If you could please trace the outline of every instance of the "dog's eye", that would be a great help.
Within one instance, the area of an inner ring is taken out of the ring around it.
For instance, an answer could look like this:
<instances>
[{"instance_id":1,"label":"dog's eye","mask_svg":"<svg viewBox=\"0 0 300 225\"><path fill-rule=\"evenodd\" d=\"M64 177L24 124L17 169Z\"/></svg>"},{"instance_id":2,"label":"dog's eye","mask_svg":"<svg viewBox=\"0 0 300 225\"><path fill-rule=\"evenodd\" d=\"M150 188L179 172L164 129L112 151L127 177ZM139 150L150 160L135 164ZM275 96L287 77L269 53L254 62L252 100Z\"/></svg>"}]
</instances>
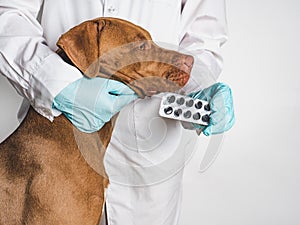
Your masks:
<instances>
[{"instance_id":1,"label":"dog's eye","mask_svg":"<svg viewBox=\"0 0 300 225\"><path fill-rule=\"evenodd\" d=\"M146 43L141 43L143 44L139 45L138 49L139 47L139 50L143 50L142 51L146 49Z\"/></svg>"}]
</instances>

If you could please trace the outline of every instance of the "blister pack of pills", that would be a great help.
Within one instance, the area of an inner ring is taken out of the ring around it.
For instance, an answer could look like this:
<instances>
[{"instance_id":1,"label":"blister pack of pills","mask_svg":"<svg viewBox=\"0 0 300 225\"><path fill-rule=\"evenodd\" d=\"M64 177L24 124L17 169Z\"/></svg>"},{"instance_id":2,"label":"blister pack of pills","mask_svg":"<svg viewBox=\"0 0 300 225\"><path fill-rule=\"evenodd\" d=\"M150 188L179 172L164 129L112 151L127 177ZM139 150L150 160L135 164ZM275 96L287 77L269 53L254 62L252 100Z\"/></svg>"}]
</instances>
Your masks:
<instances>
[{"instance_id":1,"label":"blister pack of pills","mask_svg":"<svg viewBox=\"0 0 300 225\"><path fill-rule=\"evenodd\" d=\"M209 104L207 101L196 99L186 96L178 94L172 93L168 93L164 95L161 101L159 112L159 115L163 117L182 121L189 122L202 125L208 125L211 112Z\"/></svg>"}]
</instances>

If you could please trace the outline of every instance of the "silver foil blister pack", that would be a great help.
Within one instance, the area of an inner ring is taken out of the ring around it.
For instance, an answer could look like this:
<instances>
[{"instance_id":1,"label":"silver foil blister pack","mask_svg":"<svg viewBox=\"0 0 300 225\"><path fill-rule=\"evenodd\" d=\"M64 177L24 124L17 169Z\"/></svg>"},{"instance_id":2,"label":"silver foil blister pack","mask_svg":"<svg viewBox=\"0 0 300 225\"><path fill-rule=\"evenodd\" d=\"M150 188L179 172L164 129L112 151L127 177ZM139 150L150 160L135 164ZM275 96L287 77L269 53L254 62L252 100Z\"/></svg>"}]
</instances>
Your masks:
<instances>
[{"instance_id":1,"label":"silver foil blister pack","mask_svg":"<svg viewBox=\"0 0 300 225\"><path fill-rule=\"evenodd\" d=\"M172 93L168 93L164 95L161 101L159 112L159 115L163 117L182 121L186 122L190 122L206 126L209 122L211 112L210 107L208 102L203 100L198 99L194 99L190 97L178 94Z\"/></svg>"}]
</instances>

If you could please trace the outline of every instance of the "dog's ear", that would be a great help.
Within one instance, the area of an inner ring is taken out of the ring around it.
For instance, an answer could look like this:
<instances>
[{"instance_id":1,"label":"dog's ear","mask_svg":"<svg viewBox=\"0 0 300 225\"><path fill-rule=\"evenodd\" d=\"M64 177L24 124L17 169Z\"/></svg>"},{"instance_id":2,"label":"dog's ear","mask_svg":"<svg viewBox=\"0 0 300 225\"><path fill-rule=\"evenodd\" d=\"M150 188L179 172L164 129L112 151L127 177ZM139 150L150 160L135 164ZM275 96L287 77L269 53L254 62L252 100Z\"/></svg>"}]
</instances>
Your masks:
<instances>
[{"instance_id":1,"label":"dog's ear","mask_svg":"<svg viewBox=\"0 0 300 225\"><path fill-rule=\"evenodd\" d=\"M76 26L65 33L58 39L57 45L75 66L84 74L89 77L95 77L99 73L100 69L100 64L98 60L100 56L100 43L99 45L101 35L100 34L105 26L105 20L97 19L99 20L92 20L84 22Z\"/></svg>"}]
</instances>

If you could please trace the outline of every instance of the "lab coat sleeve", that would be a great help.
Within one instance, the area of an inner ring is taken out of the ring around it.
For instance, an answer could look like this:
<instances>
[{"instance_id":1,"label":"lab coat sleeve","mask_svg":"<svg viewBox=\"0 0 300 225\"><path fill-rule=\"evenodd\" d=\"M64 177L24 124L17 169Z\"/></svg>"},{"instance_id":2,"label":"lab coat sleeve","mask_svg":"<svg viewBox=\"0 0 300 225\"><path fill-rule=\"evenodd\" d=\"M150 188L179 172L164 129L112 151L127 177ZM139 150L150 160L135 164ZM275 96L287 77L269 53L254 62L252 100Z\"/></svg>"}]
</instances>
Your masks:
<instances>
[{"instance_id":1,"label":"lab coat sleeve","mask_svg":"<svg viewBox=\"0 0 300 225\"><path fill-rule=\"evenodd\" d=\"M66 63L52 50L48 47L43 35L43 29L36 19L43 0L33 0L29 1L19 0L0 0L0 73L7 77L10 82L22 96L28 99L36 111L47 118L52 121L55 116L59 115L58 111L52 109L52 102L54 97L65 87L70 83L83 76L76 68L71 66Z\"/></svg>"},{"instance_id":2,"label":"lab coat sleeve","mask_svg":"<svg viewBox=\"0 0 300 225\"><path fill-rule=\"evenodd\" d=\"M180 47L189 53L193 55L195 60L190 79L183 89L187 94L193 92L198 91L211 85L216 82L221 72L223 60L221 52L221 47L227 40L227 24L226 17L225 0L187 0L183 8L181 23L181 32Z\"/></svg>"}]
</instances>

